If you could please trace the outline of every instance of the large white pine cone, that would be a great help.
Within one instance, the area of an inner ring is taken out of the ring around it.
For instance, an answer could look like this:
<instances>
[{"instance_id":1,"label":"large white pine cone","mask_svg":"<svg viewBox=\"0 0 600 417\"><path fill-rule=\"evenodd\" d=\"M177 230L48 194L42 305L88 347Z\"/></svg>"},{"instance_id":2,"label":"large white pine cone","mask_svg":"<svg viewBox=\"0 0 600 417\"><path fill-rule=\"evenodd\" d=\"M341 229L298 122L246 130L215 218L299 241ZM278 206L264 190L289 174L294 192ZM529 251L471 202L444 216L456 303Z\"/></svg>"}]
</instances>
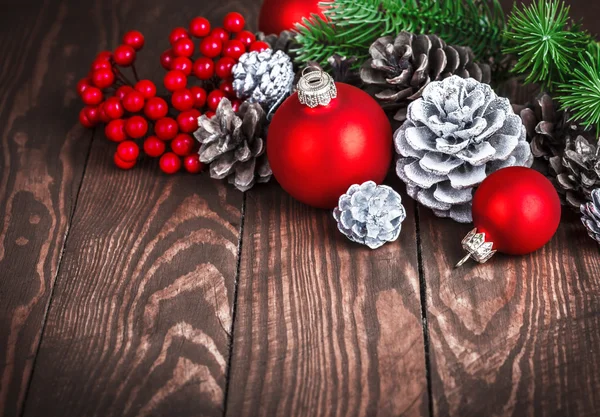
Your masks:
<instances>
[{"instance_id":1,"label":"large white pine cone","mask_svg":"<svg viewBox=\"0 0 600 417\"><path fill-rule=\"evenodd\" d=\"M462 79L456 75L443 80L430 83L423 92L422 97L408 105L407 120L394 135L395 148L400 157L397 162L397 174L406 183L409 195L441 217L449 217L458 222L467 223L472 222L471 205L474 188L493 172L509 166L531 166L533 159L530 147L526 140L526 132L521 120L514 112L508 99L497 96L489 85L481 83L473 79Z\"/></svg>"}]
</instances>

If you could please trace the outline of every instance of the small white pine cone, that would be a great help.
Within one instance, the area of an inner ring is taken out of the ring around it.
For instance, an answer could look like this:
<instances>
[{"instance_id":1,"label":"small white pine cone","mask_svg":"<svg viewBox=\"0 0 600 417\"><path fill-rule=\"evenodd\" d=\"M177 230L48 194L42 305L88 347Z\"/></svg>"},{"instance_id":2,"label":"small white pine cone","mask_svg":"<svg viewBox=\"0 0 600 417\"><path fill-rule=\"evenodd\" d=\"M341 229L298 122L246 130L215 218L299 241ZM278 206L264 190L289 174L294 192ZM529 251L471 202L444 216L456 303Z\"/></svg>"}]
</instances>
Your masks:
<instances>
[{"instance_id":1,"label":"small white pine cone","mask_svg":"<svg viewBox=\"0 0 600 417\"><path fill-rule=\"evenodd\" d=\"M591 196L592 200L588 202L581 205L580 209L582 216L581 218L582 222L586 228L590 237L600 243L600 189L595 189L597 190L592 191Z\"/></svg>"},{"instance_id":2,"label":"small white pine cone","mask_svg":"<svg viewBox=\"0 0 600 417\"><path fill-rule=\"evenodd\" d=\"M406 217L405 209L401 203L401 196L390 187L382 185L378 186L371 180L360 185L356 184L351 186L346 193L340 197L338 207L334 209L333 215L337 222L339 230L351 240L375 249L388 242L395 241L399 236L401 229L401 224Z\"/></svg>"},{"instance_id":3,"label":"small white pine cone","mask_svg":"<svg viewBox=\"0 0 600 417\"><path fill-rule=\"evenodd\" d=\"M394 134L395 149L399 155L396 171L398 175L407 185L408 194L422 204L432 209L437 216L449 217L458 222L467 223L472 221L471 209L473 190L490 174L502 168L513 166L531 166L533 159L530 147L526 140L526 132L521 120L514 112L508 99L497 96L489 85L481 83L473 79L463 79L457 76L452 76L441 81L431 82L424 90L421 98L411 103L408 108L407 121Z\"/></svg>"}]
</instances>

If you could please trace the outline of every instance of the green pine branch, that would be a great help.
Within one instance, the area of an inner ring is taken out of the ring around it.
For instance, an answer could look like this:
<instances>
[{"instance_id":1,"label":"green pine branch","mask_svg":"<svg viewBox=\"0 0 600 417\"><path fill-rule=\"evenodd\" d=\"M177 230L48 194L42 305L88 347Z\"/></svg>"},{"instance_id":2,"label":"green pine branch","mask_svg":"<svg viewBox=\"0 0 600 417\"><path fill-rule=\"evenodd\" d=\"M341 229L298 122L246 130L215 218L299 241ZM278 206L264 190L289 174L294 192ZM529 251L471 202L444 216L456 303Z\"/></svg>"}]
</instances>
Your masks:
<instances>
[{"instance_id":1,"label":"green pine branch","mask_svg":"<svg viewBox=\"0 0 600 417\"><path fill-rule=\"evenodd\" d=\"M394 35L404 30L415 33L436 34L448 43L471 47L477 59L481 61L487 61L491 58L499 59L502 40L502 34L505 27L504 16L498 0L335 0L331 3L320 3L326 19L314 15L296 27L299 46L296 52L298 62L316 61L322 65L326 64L328 58L334 54L350 57L356 55L358 65L369 57L369 48L374 41L382 36Z\"/></svg>"}]
</instances>

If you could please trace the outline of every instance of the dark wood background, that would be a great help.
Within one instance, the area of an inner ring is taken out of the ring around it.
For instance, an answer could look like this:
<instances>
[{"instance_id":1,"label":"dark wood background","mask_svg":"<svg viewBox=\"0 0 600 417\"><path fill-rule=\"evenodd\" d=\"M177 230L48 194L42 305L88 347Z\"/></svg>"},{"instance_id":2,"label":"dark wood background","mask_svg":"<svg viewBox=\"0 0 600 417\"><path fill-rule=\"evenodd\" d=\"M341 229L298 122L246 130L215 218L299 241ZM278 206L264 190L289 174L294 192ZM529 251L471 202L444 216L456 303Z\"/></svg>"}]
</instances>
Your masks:
<instances>
[{"instance_id":1,"label":"dark wood background","mask_svg":"<svg viewBox=\"0 0 600 417\"><path fill-rule=\"evenodd\" d=\"M144 76L158 80L163 74L157 55L168 46L168 31L199 14L219 22L228 11L242 11L255 30L260 0L146 1L4 0L0 15L0 404L0 416L282 416L600 416L600 252L574 215L567 214L554 240L537 253L522 257L497 256L490 264L454 270L450 266L460 257L459 241L470 227L435 217L404 196L408 215L399 241L374 251L352 244L339 234L329 212L309 208L292 200L275 184L257 187L245 195L204 175L163 176L151 160L126 173L114 168L111 159L114 148L101 131L91 132L77 125L80 104L74 88L98 50L113 48L127 29L137 28L147 36L139 67ZM600 2L573 0L573 11L591 31L599 31ZM403 191L400 182L390 178L390 184Z\"/></svg>"}]
</instances>

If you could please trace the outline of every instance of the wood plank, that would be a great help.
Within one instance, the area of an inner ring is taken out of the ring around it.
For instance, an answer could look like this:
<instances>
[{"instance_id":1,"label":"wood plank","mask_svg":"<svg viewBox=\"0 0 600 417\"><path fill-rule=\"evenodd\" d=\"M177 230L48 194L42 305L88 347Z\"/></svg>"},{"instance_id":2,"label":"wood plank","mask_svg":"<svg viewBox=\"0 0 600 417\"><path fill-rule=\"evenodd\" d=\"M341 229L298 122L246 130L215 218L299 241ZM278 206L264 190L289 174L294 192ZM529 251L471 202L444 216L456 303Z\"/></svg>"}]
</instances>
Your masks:
<instances>
[{"instance_id":1,"label":"wood plank","mask_svg":"<svg viewBox=\"0 0 600 417\"><path fill-rule=\"evenodd\" d=\"M20 414L39 344L40 336L55 280L91 141L92 133L78 126L78 112L80 108L75 92L75 74L85 72L93 55L73 38L73 34L85 30L85 18L89 12L87 6L74 4L68 6L58 1L50 0L33 7L16 2L4 5L0 18L0 132L0 416L16 416ZM101 47L97 33L90 33L85 46L92 49Z\"/></svg>"},{"instance_id":2,"label":"wood plank","mask_svg":"<svg viewBox=\"0 0 600 417\"><path fill-rule=\"evenodd\" d=\"M242 256L235 324L231 375L227 411L228 416L428 416L428 401L421 320L419 279L413 202L404 197L408 215L398 241L374 251L348 241L338 230L330 211L312 209L295 201L277 186L254 189L248 194L242 248Z\"/></svg>"},{"instance_id":3,"label":"wood plank","mask_svg":"<svg viewBox=\"0 0 600 417\"><path fill-rule=\"evenodd\" d=\"M221 416L223 411L241 218L242 194L204 174L200 176L181 174L170 177L161 174L155 161L147 161L130 172L118 171L111 162L115 146L99 136L94 142L58 278L25 409L24 416L68 415L73 416ZM98 1L94 13L99 16L99 28L89 28L78 35L83 39L94 30L106 33L112 46L127 29L136 28L146 34L146 46L140 56L139 74L159 81L165 73L159 66L158 56L168 44L167 37L171 28L185 24L199 12L214 21L220 21L229 10L240 10L252 21L257 17L258 3L206 1L200 5L180 0L167 2L136 0L111 4Z\"/></svg>"}]
</instances>

